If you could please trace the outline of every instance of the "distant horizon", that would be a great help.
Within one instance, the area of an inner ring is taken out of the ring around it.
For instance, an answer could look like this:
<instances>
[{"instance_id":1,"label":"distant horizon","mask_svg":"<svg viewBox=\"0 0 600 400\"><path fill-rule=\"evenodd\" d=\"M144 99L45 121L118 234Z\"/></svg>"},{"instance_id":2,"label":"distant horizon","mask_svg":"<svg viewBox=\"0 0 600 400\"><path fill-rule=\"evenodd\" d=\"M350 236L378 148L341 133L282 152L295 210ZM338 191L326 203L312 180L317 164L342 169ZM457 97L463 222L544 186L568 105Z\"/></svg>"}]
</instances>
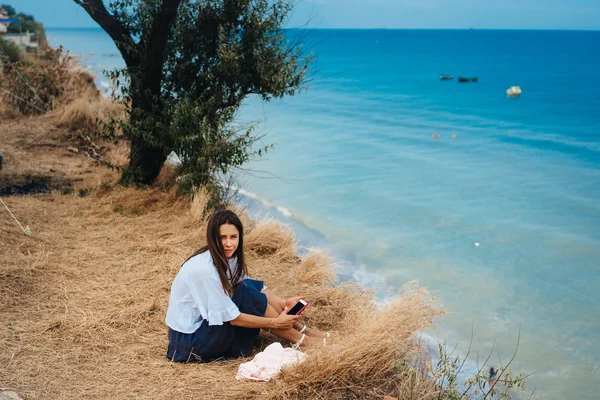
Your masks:
<instances>
[{"instance_id":1,"label":"distant horizon","mask_svg":"<svg viewBox=\"0 0 600 400\"><path fill-rule=\"evenodd\" d=\"M303 30L336 31L347 30L358 31L403 31L410 30L414 31L418 30L437 31L468 31L472 30L483 31L561 31L584 32L600 32L600 29L575 29L553 28L398 28L393 28L282 28L285 30ZM98 29L102 30L103 28L98 25L96 26L81 26L77 27L63 26L44 26L45 29L67 29L71 30L90 29Z\"/></svg>"},{"instance_id":2,"label":"distant horizon","mask_svg":"<svg viewBox=\"0 0 600 400\"><path fill-rule=\"evenodd\" d=\"M543 0L506 0L502 2L483 2L479 0L455 0L450 4L442 0L430 0L426 2L415 0L298 0L295 4L283 26L290 28L300 28L311 27L316 29L389 30L417 29L422 30L428 29L461 30L475 29L484 30L541 30L574 31L600 31L600 8L597 0L556 0L549 3ZM72 0L9 0L4 3L12 4L20 12L31 14L40 22L49 28L83 28L97 25L88 14Z\"/></svg>"}]
</instances>

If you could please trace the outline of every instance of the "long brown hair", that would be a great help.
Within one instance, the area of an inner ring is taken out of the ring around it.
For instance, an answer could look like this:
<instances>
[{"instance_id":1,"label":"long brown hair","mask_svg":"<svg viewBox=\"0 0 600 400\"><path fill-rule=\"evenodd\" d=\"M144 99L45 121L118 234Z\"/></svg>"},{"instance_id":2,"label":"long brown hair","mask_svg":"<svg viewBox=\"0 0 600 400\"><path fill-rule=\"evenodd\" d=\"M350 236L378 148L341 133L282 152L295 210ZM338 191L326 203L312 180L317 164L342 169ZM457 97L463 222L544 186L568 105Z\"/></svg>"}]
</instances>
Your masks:
<instances>
[{"instance_id":1,"label":"long brown hair","mask_svg":"<svg viewBox=\"0 0 600 400\"><path fill-rule=\"evenodd\" d=\"M243 245L243 236L244 238L243 226L238 216L233 212L229 210L219 210L214 213L208 221L206 237L207 237L207 245L195 252L189 259L208 250L219 275L224 291L232 296L233 292L233 288L247 272L244 256ZM229 280L227 272L230 269L228 260L225 253L221 239L220 227L225 224L230 224L236 227L239 233L239 245L231 257L237 257L237 267Z\"/></svg>"}]
</instances>

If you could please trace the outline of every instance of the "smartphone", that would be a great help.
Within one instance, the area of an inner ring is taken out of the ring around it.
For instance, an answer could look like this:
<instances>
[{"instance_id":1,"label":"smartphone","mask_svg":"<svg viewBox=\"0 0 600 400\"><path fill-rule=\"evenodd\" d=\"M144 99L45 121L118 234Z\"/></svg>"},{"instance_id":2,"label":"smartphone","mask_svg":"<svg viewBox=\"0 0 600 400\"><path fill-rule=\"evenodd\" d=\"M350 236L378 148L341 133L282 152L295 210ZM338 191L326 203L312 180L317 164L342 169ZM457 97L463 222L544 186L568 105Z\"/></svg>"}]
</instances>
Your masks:
<instances>
[{"instance_id":1,"label":"smartphone","mask_svg":"<svg viewBox=\"0 0 600 400\"><path fill-rule=\"evenodd\" d=\"M302 313L307 306L307 302L304 301L304 300L300 300L286 313L289 315L298 315Z\"/></svg>"}]
</instances>

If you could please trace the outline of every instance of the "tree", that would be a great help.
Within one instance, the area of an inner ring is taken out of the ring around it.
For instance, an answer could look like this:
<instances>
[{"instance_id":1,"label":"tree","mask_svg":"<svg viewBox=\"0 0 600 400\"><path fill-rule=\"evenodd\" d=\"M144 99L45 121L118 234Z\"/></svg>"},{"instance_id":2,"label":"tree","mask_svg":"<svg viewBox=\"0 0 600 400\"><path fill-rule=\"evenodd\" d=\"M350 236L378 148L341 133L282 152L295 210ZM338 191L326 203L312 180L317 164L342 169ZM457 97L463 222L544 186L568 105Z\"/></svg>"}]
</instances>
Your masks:
<instances>
[{"instance_id":1,"label":"tree","mask_svg":"<svg viewBox=\"0 0 600 400\"><path fill-rule=\"evenodd\" d=\"M19 24L9 24L8 29L7 28L8 33L15 33L30 32L34 34L33 41L45 41L45 30L42 24L36 21L33 15L26 14L21 12L17 13L14 7L4 4L0 8L4 8L8 11L8 15L19 20Z\"/></svg>"},{"instance_id":2,"label":"tree","mask_svg":"<svg viewBox=\"0 0 600 400\"><path fill-rule=\"evenodd\" d=\"M0 37L0 62L5 57L9 63L15 63L21 60L21 51L17 45L12 42L5 40ZM0 70L0 74L3 72Z\"/></svg>"},{"instance_id":3,"label":"tree","mask_svg":"<svg viewBox=\"0 0 600 400\"><path fill-rule=\"evenodd\" d=\"M3 8L7 10L9 16L12 16L16 14L16 10L13 6L6 4L2 4L1 6L0 4L0 9L2 9Z\"/></svg>"},{"instance_id":4,"label":"tree","mask_svg":"<svg viewBox=\"0 0 600 400\"><path fill-rule=\"evenodd\" d=\"M129 120L122 122L123 133L131 143L130 161L122 176L122 183L150 184L157 176L168 154L173 150L183 158L182 178L196 185L204 185L213 180L216 173L242 164L255 154L252 147L256 139L250 127L238 133L231 125L236 111L247 96L256 94L266 100L293 94L301 88L310 60L303 55L298 44L289 42L282 28L292 7L292 0L110 0L107 5L101 0L74 0L111 36L127 65L123 70L113 71L110 76L123 92L122 100L128 106Z\"/></svg>"}]
</instances>

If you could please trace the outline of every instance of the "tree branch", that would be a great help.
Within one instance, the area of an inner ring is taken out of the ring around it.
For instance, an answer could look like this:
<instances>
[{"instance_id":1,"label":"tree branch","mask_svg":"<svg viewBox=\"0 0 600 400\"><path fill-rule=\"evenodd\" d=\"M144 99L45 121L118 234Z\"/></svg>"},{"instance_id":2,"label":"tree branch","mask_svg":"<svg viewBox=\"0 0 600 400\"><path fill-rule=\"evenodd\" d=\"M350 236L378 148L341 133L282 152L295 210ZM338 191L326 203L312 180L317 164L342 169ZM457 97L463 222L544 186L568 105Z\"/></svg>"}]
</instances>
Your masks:
<instances>
[{"instance_id":1,"label":"tree branch","mask_svg":"<svg viewBox=\"0 0 600 400\"><path fill-rule=\"evenodd\" d=\"M135 67L139 64L139 58L129 50L136 45L130 34L121 21L109 13L102 0L72 0L77 4L83 8L99 26L103 28L110 36L119 50L128 68Z\"/></svg>"},{"instance_id":2,"label":"tree branch","mask_svg":"<svg viewBox=\"0 0 600 400\"><path fill-rule=\"evenodd\" d=\"M155 94L159 94L162 81L163 68L166 56L166 46L170 36L169 31L177 16L178 7L182 0L163 0L159 10L154 17L152 23L148 38L144 38L144 44L147 50L145 62L147 67L147 74L145 78L147 83L152 86L151 92Z\"/></svg>"},{"instance_id":3,"label":"tree branch","mask_svg":"<svg viewBox=\"0 0 600 400\"><path fill-rule=\"evenodd\" d=\"M507 365L502 368L498 375L498 376L490 387L488 392L486 393L482 399L482 400L486 400L491 393L496 384L500 380L502 376L507 370L510 366L516 357L519 348L520 340L521 328L519 325L519 327L516 346L512 356Z\"/></svg>"}]
</instances>

